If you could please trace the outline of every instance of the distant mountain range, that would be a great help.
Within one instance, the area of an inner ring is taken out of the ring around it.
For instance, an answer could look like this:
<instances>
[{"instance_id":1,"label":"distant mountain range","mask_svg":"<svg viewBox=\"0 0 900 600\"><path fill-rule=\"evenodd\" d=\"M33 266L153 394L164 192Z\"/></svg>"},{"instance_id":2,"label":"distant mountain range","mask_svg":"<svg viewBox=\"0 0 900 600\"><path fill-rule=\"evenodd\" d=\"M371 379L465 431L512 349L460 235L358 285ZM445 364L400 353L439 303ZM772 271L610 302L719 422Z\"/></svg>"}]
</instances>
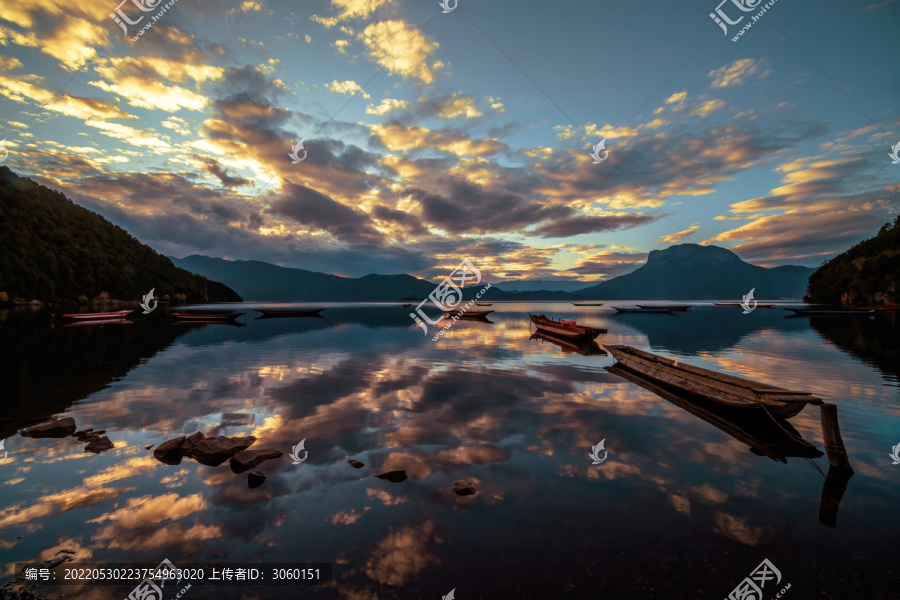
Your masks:
<instances>
[{"instance_id":1,"label":"distant mountain range","mask_svg":"<svg viewBox=\"0 0 900 600\"><path fill-rule=\"evenodd\" d=\"M575 292L572 297L588 299L665 299L676 300L739 299L753 287L756 299L799 299L803 297L810 277L815 269L798 266L783 266L767 268L752 265L741 260L735 253L721 247L692 244L680 244L661 250L651 251L645 264L633 272Z\"/></svg>"},{"instance_id":2,"label":"distant mountain range","mask_svg":"<svg viewBox=\"0 0 900 600\"><path fill-rule=\"evenodd\" d=\"M764 268L746 263L731 251L720 247L684 244L650 252L647 263L633 272L593 286L572 290L540 289L545 286L559 286L555 281L505 282L493 284L482 300L574 300L665 299L678 300L739 299L753 287L757 299L799 299L803 297L810 276L815 269L795 266ZM235 261L194 255L181 259L169 257L175 265L225 283L247 300L286 302L300 301L393 301L423 299L434 290L436 283L405 275L369 275L358 278L343 277L300 269L282 267L259 261ZM466 289L466 296L471 297L481 286Z\"/></svg>"},{"instance_id":3,"label":"distant mountain range","mask_svg":"<svg viewBox=\"0 0 900 600\"><path fill-rule=\"evenodd\" d=\"M580 281L563 279L559 280L532 280L502 281L492 285L505 291L513 293L543 291L552 291L573 292L585 288L587 284Z\"/></svg>"},{"instance_id":4,"label":"distant mountain range","mask_svg":"<svg viewBox=\"0 0 900 600\"><path fill-rule=\"evenodd\" d=\"M60 193L18 176L5 166L0 168L0 304L20 300L58 301L65 303L95 298L105 293L110 299L138 301L154 287L156 298L163 299L169 295L193 302L242 300L234 291L219 283L177 268L168 259L98 214L75 204Z\"/></svg>"}]
</instances>

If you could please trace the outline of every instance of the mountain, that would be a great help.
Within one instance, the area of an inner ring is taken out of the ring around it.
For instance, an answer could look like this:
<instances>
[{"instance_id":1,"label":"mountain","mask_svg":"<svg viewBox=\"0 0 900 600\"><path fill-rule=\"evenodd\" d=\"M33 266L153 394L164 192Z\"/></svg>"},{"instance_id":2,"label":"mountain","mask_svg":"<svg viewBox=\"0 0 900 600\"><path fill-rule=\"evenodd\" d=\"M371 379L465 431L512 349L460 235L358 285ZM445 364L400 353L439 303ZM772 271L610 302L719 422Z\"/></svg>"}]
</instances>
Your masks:
<instances>
[{"instance_id":1,"label":"mountain","mask_svg":"<svg viewBox=\"0 0 900 600\"><path fill-rule=\"evenodd\" d=\"M692 244L680 244L661 250L651 251L645 264L631 273L579 290L572 294L572 299L666 299L673 300L740 299L754 287L756 299L798 299L803 297L810 276L815 269L798 266L785 266L766 268L752 265L743 261L731 251L721 247Z\"/></svg>"},{"instance_id":2,"label":"mountain","mask_svg":"<svg viewBox=\"0 0 900 600\"><path fill-rule=\"evenodd\" d=\"M807 300L814 303L864 305L900 302L896 285L900 279L900 215L892 223L885 224L876 236L858 243L850 249L828 261L810 277Z\"/></svg>"},{"instance_id":3,"label":"mountain","mask_svg":"<svg viewBox=\"0 0 900 600\"><path fill-rule=\"evenodd\" d=\"M533 280L501 281L493 285L505 291L513 293L524 292L551 291L573 292L584 288L586 284L580 281L564 279L558 280Z\"/></svg>"},{"instance_id":4,"label":"mountain","mask_svg":"<svg viewBox=\"0 0 900 600\"><path fill-rule=\"evenodd\" d=\"M175 265L217 280L222 280L248 300L284 302L303 301L394 301L410 298L424 298L434 290L435 284L409 275L368 275L357 279L293 268L287 268L259 261L228 260L197 255L181 258L169 257Z\"/></svg>"},{"instance_id":5,"label":"mountain","mask_svg":"<svg viewBox=\"0 0 900 600\"><path fill-rule=\"evenodd\" d=\"M75 204L60 193L14 174L9 168L0 167L0 265L0 303L18 298L48 301L73 301L82 296L92 298L105 293L112 299L138 301L154 287L156 298L162 299L167 295L183 295L191 302L242 300L234 291L221 284L176 268L169 259L141 243L126 231L97 214Z\"/></svg>"}]
</instances>

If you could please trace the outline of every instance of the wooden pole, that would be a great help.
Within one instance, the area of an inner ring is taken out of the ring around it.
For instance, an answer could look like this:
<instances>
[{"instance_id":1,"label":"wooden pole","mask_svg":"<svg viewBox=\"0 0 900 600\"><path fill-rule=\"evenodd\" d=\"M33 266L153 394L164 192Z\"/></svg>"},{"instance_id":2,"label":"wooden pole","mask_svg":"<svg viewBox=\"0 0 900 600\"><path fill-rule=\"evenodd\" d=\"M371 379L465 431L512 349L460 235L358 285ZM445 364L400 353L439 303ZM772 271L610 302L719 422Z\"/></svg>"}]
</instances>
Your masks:
<instances>
[{"instance_id":1,"label":"wooden pole","mask_svg":"<svg viewBox=\"0 0 900 600\"><path fill-rule=\"evenodd\" d=\"M854 473L849 467L844 468L838 467L830 467L822 491L820 503L819 522L830 527L835 527L836 523L838 508L849 481Z\"/></svg>"},{"instance_id":2,"label":"wooden pole","mask_svg":"<svg viewBox=\"0 0 900 600\"><path fill-rule=\"evenodd\" d=\"M840 433L837 412L837 406L830 403L822 403L820 406L820 418L826 454L831 467L849 470L851 474L853 473L843 441Z\"/></svg>"}]
</instances>

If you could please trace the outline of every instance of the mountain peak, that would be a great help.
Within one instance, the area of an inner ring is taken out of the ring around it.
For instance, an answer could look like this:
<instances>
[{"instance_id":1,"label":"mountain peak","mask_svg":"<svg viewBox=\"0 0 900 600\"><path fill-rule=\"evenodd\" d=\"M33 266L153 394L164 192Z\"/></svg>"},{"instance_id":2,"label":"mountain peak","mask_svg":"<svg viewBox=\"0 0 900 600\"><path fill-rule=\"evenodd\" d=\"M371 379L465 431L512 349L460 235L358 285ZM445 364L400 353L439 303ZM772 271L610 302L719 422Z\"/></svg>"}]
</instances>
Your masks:
<instances>
[{"instance_id":1,"label":"mountain peak","mask_svg":"<svg viewBox=\"0 0 900 600\"><path fill-rule=\"evenodd\" d=\"M661 250L653 250L648 254L647 264L674 261L681 263L695 259L725 262L742 262L740 258L733 252L725 248L711 245L702 245L690 243L685 243L671 246Z\"/></svg>"}]
</instances>

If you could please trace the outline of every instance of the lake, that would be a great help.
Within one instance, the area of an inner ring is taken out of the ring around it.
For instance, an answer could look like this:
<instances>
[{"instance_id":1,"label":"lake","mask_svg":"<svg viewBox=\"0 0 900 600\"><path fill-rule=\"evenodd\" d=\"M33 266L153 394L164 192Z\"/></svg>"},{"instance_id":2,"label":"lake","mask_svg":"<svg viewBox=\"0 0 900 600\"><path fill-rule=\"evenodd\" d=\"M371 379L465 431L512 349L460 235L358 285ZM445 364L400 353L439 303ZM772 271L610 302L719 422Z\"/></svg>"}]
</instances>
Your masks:
<instances>
[{"instance_id":1,"label":"lake","mask_svg":"<svg viewBox=\"0 0 900 600\"><path fill-rule=\"evenodd\" d=\"M866 317L794 317L777 307L744 314L740 308L697 303L694 311L674 314L614 314L609 307L634 304L623 300L597 308L558 303L494 303L490 322L458 321L436 342L398 305L324 304L323 318L255 319L254 304L239 305L242 326L170 323L160 310L131 324L65 327L45 312L0 311L0 436L9 455L0 464L0 584L13 576L16 564L50 560L64 549L73 560L63 565L172 562L176 566L331 563L333 583L321 586L196 583L182 598L440 599L455 589L455 599L725 598L767 559L778 573L762 587L767 600L788 586L783 598L898 598L900 469L889 456L900 437L900 312ZM609 329L599 342L630 345L715 370L812 393L838 406L840 428L854 476L828 480L818 406L808 406L786 425L755 411L745 419L662 396L607 370L613 358L534 337L529 311ZM199 431L211 435L257 437L252 449L277 448L284 456L259 465L267 480L255 490L226 463L212 468L187 457L178 465L160 463L146 447ZM74 418L79 429L104 430L116 448L95 455L73 438L28 438L16 432L53 416ZM39 587L40 598L124 599L135 585ZM474 482L475 494L457 496L451 485L462 478ZM397 483L373 475L403 468L409 478ZM289 453L303 440L306 459L295 465ZM593 465L592 448L603 440L604 461Z\"/></svg>"}]
</instances>

